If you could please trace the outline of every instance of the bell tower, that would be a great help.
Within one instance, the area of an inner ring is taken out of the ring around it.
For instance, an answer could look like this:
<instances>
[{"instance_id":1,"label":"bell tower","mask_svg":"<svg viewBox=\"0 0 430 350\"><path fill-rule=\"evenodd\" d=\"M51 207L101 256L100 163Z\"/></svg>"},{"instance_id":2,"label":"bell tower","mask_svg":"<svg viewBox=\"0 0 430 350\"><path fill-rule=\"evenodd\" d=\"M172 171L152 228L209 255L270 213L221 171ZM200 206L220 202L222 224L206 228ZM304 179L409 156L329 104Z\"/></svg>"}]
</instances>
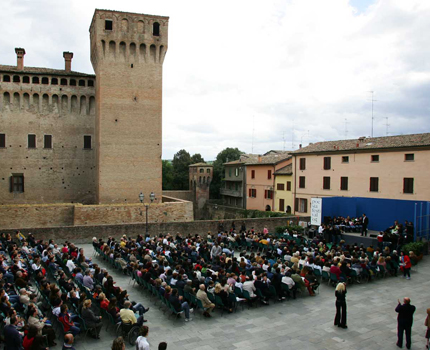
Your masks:
<instances>
[{"instance_id":1,"label":"bell tower","mask_svg":"<svg viewBox=\"0 0 430 350\"><path fill-rule=\"evenodd\" d=\"M162 199L162 69L168 41L168 17L96 9L90 27L91 61L96 74L96 109L95 144L97 155L97 175L96 180L97 202L101 204L116 203L139 203L139 193L143 192L145 198L150 198L150 193L154 192L157 199Z\"/></svg>"}]
</instances>

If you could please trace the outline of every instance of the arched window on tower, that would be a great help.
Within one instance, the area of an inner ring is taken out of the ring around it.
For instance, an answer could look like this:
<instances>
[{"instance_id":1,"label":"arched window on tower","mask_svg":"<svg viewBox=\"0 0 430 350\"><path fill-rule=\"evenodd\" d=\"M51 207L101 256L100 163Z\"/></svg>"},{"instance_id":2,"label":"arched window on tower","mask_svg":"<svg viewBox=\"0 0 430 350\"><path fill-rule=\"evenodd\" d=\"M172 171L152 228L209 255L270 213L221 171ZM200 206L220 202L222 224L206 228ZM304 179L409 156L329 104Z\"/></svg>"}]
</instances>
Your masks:
<instances>
[{"instance_id":1,"label":"arched window on tower","mask_svg":"<svg viewBox=\"0 0 430 350\"><path fill-rule=\"evenodd\" d=\"M153 36L159 36L160 34L160 24L158 22L154 22L156 23L153 23Z\"/></svg>"}]
</instances>

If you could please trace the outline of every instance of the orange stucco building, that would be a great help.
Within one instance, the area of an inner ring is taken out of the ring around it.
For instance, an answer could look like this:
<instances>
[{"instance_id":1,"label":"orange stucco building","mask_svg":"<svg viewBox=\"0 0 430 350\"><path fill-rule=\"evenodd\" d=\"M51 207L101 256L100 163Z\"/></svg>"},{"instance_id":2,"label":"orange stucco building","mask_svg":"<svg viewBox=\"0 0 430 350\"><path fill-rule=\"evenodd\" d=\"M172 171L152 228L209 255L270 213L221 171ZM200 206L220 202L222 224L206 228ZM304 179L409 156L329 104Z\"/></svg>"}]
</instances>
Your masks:
<instances>
[{"instance_id":1,"label":"orange stucco building","mask_svg":"<svg viewBox=\"0 0 430 350\"><path fill-rule=\"evenodd\" d=\"M430 133L402 135L388 137L368 138L322 142L316 143L292 152L293 158L293 188L294 212L299 215L309 215L312 197L333 197L337 196L379 198L405 200L430 201Z\"/></svg>"}]
</instances>

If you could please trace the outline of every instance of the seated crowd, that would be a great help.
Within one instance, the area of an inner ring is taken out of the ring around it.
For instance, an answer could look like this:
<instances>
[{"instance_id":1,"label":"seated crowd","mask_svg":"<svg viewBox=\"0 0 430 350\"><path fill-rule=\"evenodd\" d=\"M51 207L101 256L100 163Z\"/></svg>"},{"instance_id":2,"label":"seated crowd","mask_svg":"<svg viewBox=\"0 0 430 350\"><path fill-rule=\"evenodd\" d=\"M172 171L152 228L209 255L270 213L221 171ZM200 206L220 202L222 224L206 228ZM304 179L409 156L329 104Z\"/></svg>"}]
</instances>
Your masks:
<instances>
[{"instance_id":1,"label":"seated crowd","mask_svg":"<svg viewBox=\"0 0 430 350\"><path fill-rule=\"evenodd\" d=\"M113 324L119 321L140 325L145 321L142 315L149 310L139 303L129 302L127 291L115 286L112 276L85 256L84 251L68 241L60 247L52 240L38 242L31 233L27 238L18 233L16 239L9 234L2 234L0 244L0 295L1 299L0 308L1 323L4 328L6 348L13 349L44 349L48 346L55 346L56 335L54 329L54 323L62 327L65 334L65 347L73 343L73 338L84 331L99 340L102 326L102 313L112 315Z\"/></svg>"}]
</instances>

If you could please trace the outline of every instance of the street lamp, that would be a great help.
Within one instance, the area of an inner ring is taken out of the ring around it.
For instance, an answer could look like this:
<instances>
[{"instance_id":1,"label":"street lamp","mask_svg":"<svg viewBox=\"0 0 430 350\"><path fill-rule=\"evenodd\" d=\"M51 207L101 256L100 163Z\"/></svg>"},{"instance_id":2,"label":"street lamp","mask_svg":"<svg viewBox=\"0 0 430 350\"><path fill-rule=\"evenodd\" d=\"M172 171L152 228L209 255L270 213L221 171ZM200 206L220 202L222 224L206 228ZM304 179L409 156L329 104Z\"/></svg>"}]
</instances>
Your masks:
<instances>
[{"instance_id":1,"label":"street lamp","mask_svg":"<svg viewBox=\"0 0 430 350\"><path fill-rule=\"evenodd\" d=\"M144 204L146 211L146 223L145 230L147 236L149 234L148 225L148 214L149 204ZM151 203L154 202L155 198L155 194L156 193L152 192L150 194L150 201ZM143 204L144 198L144 194L141 192L139 195L139 199L142 204Z\"/></svg>"}]
</instances>

